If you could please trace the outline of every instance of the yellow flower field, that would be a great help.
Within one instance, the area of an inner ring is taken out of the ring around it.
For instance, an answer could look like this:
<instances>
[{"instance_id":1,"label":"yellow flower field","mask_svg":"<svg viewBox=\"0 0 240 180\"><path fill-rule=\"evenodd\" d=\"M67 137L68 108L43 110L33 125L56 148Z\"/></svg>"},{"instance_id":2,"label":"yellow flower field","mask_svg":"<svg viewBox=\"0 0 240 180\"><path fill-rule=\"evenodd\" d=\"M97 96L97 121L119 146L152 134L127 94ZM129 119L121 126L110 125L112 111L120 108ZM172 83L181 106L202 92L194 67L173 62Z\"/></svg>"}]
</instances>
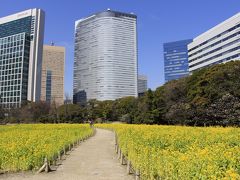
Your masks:
<instances>
[{"instance_id":1,"label":"yellow flower field","mask_svg":"<svg viewBox=\"0 0 240 180\"><path fill-rule=\"evenodd\" d=\"M115 131L117 135L119 144L122 151L132 163L133 167L140 170L141 178L144 179L213 179L240 179L240 128L205 127L207 128L199 127L164 126L135 125L113 124L100 124L96 127L111 129Z\"/></svg>"},{"instance_id":2,"label":"yellow flower field","mask_svg":"<svg viewBox=\"0 0 240 180\"><path fill-rule=\"evenodd\" d=\"M92 134L93 132L89 125L65 124L40 124L34 125L28 124L30 125L18 125L0 126L0 171L10 171L35 170L42 166L45 157L51 160L56 156L59 151L68 146L77 140L82 139Z\"/></svg>"}]
</instances>

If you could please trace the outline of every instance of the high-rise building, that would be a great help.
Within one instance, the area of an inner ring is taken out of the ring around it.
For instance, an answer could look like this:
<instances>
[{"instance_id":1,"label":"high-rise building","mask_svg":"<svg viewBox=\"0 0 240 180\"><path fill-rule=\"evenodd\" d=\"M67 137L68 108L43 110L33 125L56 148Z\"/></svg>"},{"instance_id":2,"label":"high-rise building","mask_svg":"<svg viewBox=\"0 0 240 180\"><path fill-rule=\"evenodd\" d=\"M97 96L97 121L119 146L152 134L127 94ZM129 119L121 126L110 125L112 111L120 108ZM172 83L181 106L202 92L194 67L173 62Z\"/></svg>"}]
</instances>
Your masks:
<instances>
[{"instance_id":1,"label":"high-rise building","mask_svg":"<svg viewBox=\"0 0 240 180\"><path fill-rule=\"evenodd\" d=\"M41 78L42 52L43 41L44 31L44 12L39 9L30 9L28 10L11 15L1 18L0 19L0 95L1 105L5 108L20 107L23 102L27 100L32 101L36 101L40 100Z\"/></svg>"},{"instance_id":2,"label":"high-rise building","mask_svg":"<svg viewBox=\"0 0 240 180\"><path fill-rule=\"evenodd\" d=\"M192 43L192 39L186 39L188 40L184 40L178 41L165 43L163 44L164 52L164 66L165 82L172 80L178 79L186 76L189 75L188 58L188 51L187 46L191 41Z\"/></svg>"},{"instance_id":3,"label":"high-rise building","mask_svg":"<svg viewBox=\"0 0 240 180\"><path fill-rule=\"evenodd\" d=\"M43 57L42 64L41 95L41 100L44 101L51 103L55 103L58 106L64 104L64 74L65 54L65 47L58 46L54 46L53 43L51 46L47 45L43 45Z\"/></svg>"},{"instance_id":4,"label":"high-rise building","mask_svg":"<svg viewBox=\"0 0 240 180\"><path fill-rule=\"evenodd\" d=\"M133 14L129 14L120 12L112 11L109 8L107 11L101 12L79 20L75 22L75 46L73 95L74 102L76 103L78 99L84 99L78 96L81 95L86 96L87 100L91 99L104 100L115 100L115 99L127 96L133 96L137 97L138 93L137 88L137 76L138 72L137 67L137 31L136 26L137 16Z\"/></svg>"},{"instance_id":5,"label":"high-rise building","mask_svg":"<svg viewBox=\"0 0 240 180\"><path fill-rule=\"evenodd\" d=\"M143 75L138 75L138 96L142 96L147 90L148 89L147 84L147 76Z\"/></svg>"},{"instance_id":6,"label":"high-rise building","mask_svg":"<svg viewBox=\"0 0 240 180\"><path fill-rule=\"evenodd\" d=\"M216 64L227 62L233 60L240 60L240 13L239 13L221 23L193 39L193 42L188 45L189 67L190 72L209 66Z\"/></svg>"}]
</instances>

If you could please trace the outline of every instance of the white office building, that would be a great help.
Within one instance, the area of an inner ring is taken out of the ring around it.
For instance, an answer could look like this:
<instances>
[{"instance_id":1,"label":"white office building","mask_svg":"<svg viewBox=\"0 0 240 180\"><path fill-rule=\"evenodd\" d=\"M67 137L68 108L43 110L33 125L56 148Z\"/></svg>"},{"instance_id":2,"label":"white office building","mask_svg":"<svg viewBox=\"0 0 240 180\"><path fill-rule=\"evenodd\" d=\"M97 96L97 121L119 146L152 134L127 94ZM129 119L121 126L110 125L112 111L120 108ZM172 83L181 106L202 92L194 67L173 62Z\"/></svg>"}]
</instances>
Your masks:
<instances>
[{"instance_id":1,"label":"white office building","mask_svg":"<svg viewBox=\"0 0 240 180\"><path fill-rule=\"evenodd\" d=\"M133 96L137 97L138 93L137 86L137 76L138 72L137 67L137 31L136 27L137 17L136 15L113 11L109 10L101 12L79 20L75 22L75 43L74 66L74 78L73 87L74 103L77 103L85 98L88 100L92 99L103 100L115 100L115 99L127 96Z\"/></svg>"},{"instance_id":2,"label":"white office building","mask_svg":"<svg viewBox=\"0 0 240 180\"><path fill-rule=\"evenodd\" d=\"M193 42L188 45L189 68L189 71L192 72L199 69L216 64L222 63L234 60L240 60L240 13L239 13L219 24L206 32L193 39Z\"/></svg>"},{"instance_id":3,"label":"white office building","mask_svg":"<svg viewBox=\"0 0 240 180\"><path fill-rule=\"evenodd\" d=\"M44 12L39 9L31 9L11 15L1 18L0 19L0 95L1 105L5 108L20 107L23 102L30 101L36 101L40 100L41 80L42 52L43 45L44 27Z\"/></svg>"}]
</instances>

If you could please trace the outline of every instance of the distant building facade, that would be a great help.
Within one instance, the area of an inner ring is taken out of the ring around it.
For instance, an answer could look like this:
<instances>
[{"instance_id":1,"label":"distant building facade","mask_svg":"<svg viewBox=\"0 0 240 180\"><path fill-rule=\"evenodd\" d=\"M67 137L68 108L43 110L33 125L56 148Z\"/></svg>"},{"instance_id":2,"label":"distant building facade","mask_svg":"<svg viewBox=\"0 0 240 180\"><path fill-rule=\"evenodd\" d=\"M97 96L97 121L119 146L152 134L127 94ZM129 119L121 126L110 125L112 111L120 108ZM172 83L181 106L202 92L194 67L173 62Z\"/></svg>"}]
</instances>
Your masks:
<instances>
[{"instance_id":1,"label":"distant building facade","mask_svg":"<svg viewBox=\"0 0 240 180\"><path fill-rule=\"evenodd\" d=\"M78 92L73 95L73 104L84 105L82 106L86 105L87 101L87 98L86 91L82 90L79 90Z\"/></svg>"},{"instance_id":2,"label":"distant building facade","mask_svg":"<svg viewBox=\"0 0 240 180\"><path fill-rule=\"evenodd\" d=\"M137 88L137 32L136 25L137 17L136 15L108 10L79 20L75 22L75 42L74 65L73 96L73 100L76 104L77 99L84 99L78 95L85 95L81 92L86 92L86 100L92 99L101 100L115 100L115 99L127 96L133 96L137 97L138 93Z\"/></svg>"},{"instance_id":3,"label":"distant building facade","mask_svg":"<svg viewBox=\"0 0 240 180\"><path fill-rule=\"evenodd\" d=\"M47 45L43 45L43 56L42 69L42 73L41 100L44 101L51 103L56 103L57 106L64 104L64 75L65 55L65 47L51 45L51 46Z\"/></svg>"},{"instance_id":4,"label":"distant building facade","mask_svg":"<svg viewBox=\"0 0 240 180\"><path fill-rule=\"evenodd\" d=\"M72 99L65 99L64 102L64 104L73 104L73 103Z\"/></svg>"},{"instance_id":5,"label":"distant building facade","mask_svg":"<svg viewBox=\"0 0 240 180\"><path fill-rule=\"evenodd\" d=\"M41 78L42 54L43 41L44 31L44 20L45 16L43 11L39 9L31 9L11 15L1 18L0 19L0 94L0 98L1 106L5 108L15 108L20 107L23 102L27 101L36 101L40 100Z\"/></svg>"},{"instance_id":6,"label":"distant building facade","mask_svg":"<svg viewBox=\"0 0 240 180\"><path fill-rule=\"evenodd\" d=\"M184 40L178 41L165 43L163 44L164 54L164 66L165 82L172 80L178 79L186 76L189 75L188 58L188 51L187 46L191 41L192 43L192 39L186 39L188 40Z\"/></svg>"},{"instance_id":7,"label":"distant building facade","mask_svg":"<svg viewBox=\"0 0 240 180\"><path fill-rule=\"evenodd\" d=\"M193 39L193 42L188 45L189 67L190 72L191 72L216 64L227 62L233 60L240 60L240 13L239 13L221 23L209 30Z\"/></svg>"},{"instance_id":8,"label":"distant building facade","mask_svg":"<svg viewBox=\"0 0 240 180\"><path fill-rule=\"evenodd\" d=\"M138 96L142 96L147 90L148 89L147 82L147 76L143 75L138 75Z\"/></svg>"}]
</instances>

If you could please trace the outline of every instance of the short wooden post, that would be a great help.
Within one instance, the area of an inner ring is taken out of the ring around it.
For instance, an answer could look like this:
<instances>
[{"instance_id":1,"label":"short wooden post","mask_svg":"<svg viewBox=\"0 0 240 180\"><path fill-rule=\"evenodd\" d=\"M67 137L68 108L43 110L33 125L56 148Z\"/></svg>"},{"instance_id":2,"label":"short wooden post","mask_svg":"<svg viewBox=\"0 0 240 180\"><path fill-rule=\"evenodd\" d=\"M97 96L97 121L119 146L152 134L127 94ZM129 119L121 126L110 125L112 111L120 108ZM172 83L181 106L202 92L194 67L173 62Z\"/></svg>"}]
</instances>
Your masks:
<instances>
[{"instance_id":1,"label":"short wooden post","mask_svg":"<svg viewBox=\"0 0 240 180\"><path fill-rule=\"evenodd\" d=\"M119 145L118 146L118 158L119 156L118 160L120 157L121 149Z\"/></svg>"},{"instance_id":2,"label":"short wooden post","mask_svg":"<svg viewBox=\"0 0 240 180\"><path fill-rule=\"evenodd\" d=\"M61 160L61 151L59 151L58 154L58 160Z\"/></svg>"},{"instance_id":3,"label":"short wooden post","mask_svg":"<svg viewBox=\"0 0 240 180\"><path fill-rule=\"evenodd\" d=\"M122 152L121 154L120 161L121 165L124 165L124 156Z\"/></svg>"},{"instance_id":4,"label":"short wooden post","mask_svg":"<svg viewBox=\"0 0 240 180\"><path fill-rule=\"evenodd\" d=\"M56 153L53 157L53 165L56 166L57 164L57 158Z\"/></svg>"},{"instance_id":5,"label":"short wooden post","mask_svg":"<svg viewBox=\"0 0 240 180\"><path fill-rule=\"evenodd\" d=\"M131 174L131 161L129 160L127 160L127 174Z\"/></svg>"},{"instance_id":6,"label":"short wooden post","mask_svg":"<svg viewBox=\"0 0 240 180\"><path fill-rule=\"evenodd\" d=\"M119 145L115 144L115 152L118 153L118 146Z\"/></svg>"},{"instance_id":7,"label":"short wooden post","mask_svg":"<svg viewBox=\"0 0 240 180\"><path fill-rule=\"evenodd\" d=\"M66 147L64 146L63 150L63 154L66 155Z\"/></svg>"},{"instance_id":8,"label":"short wooden post","mask_svg":"<svg viewBox=\"0 0 240 180\"><path fill-rule=\"evenodd\" d=\"M45 157L43 166L38 170L38 173L41 173L42 171L49 172L51 170L49 164L47 157Z\"/></svg>"},{"instance_id":9,"label":"short wooden post","mask_svg":"<svg viewBox=\"0 0 240 180\"><path fill-rule=\"evenodd\" d=\"M121 149L119 147L118 154L118 159L120 159L121 155Z\"/></svg>"},{"instance_id":10,"label":"short wooden post","mask_svg":"<svg viewBox=\"0 0 240 180\"><path fill-rule=\"evenodd\" d=\"M135 173L135 180L140 180L140 171L137 169Z\"/></svg>"},{"instance_id":11,"label":"short wooden post","mask_svg":"<svg viewBox=\"0 0 240 180\"><path fill-rule=\"evenodd\" d=\"M117 136L115 132L115 144L117 144Z\"/></svg>"},{"instance_id":12,"label":"short wooden post","mask_svg":"<svg viewBox=\"0 0 240 180\"><path fill-rule=\"evenodd\" d=\"M50 170L49 164L47 158L45 158L45 172L49 172Z\"/></svg>"}]
</instances>

